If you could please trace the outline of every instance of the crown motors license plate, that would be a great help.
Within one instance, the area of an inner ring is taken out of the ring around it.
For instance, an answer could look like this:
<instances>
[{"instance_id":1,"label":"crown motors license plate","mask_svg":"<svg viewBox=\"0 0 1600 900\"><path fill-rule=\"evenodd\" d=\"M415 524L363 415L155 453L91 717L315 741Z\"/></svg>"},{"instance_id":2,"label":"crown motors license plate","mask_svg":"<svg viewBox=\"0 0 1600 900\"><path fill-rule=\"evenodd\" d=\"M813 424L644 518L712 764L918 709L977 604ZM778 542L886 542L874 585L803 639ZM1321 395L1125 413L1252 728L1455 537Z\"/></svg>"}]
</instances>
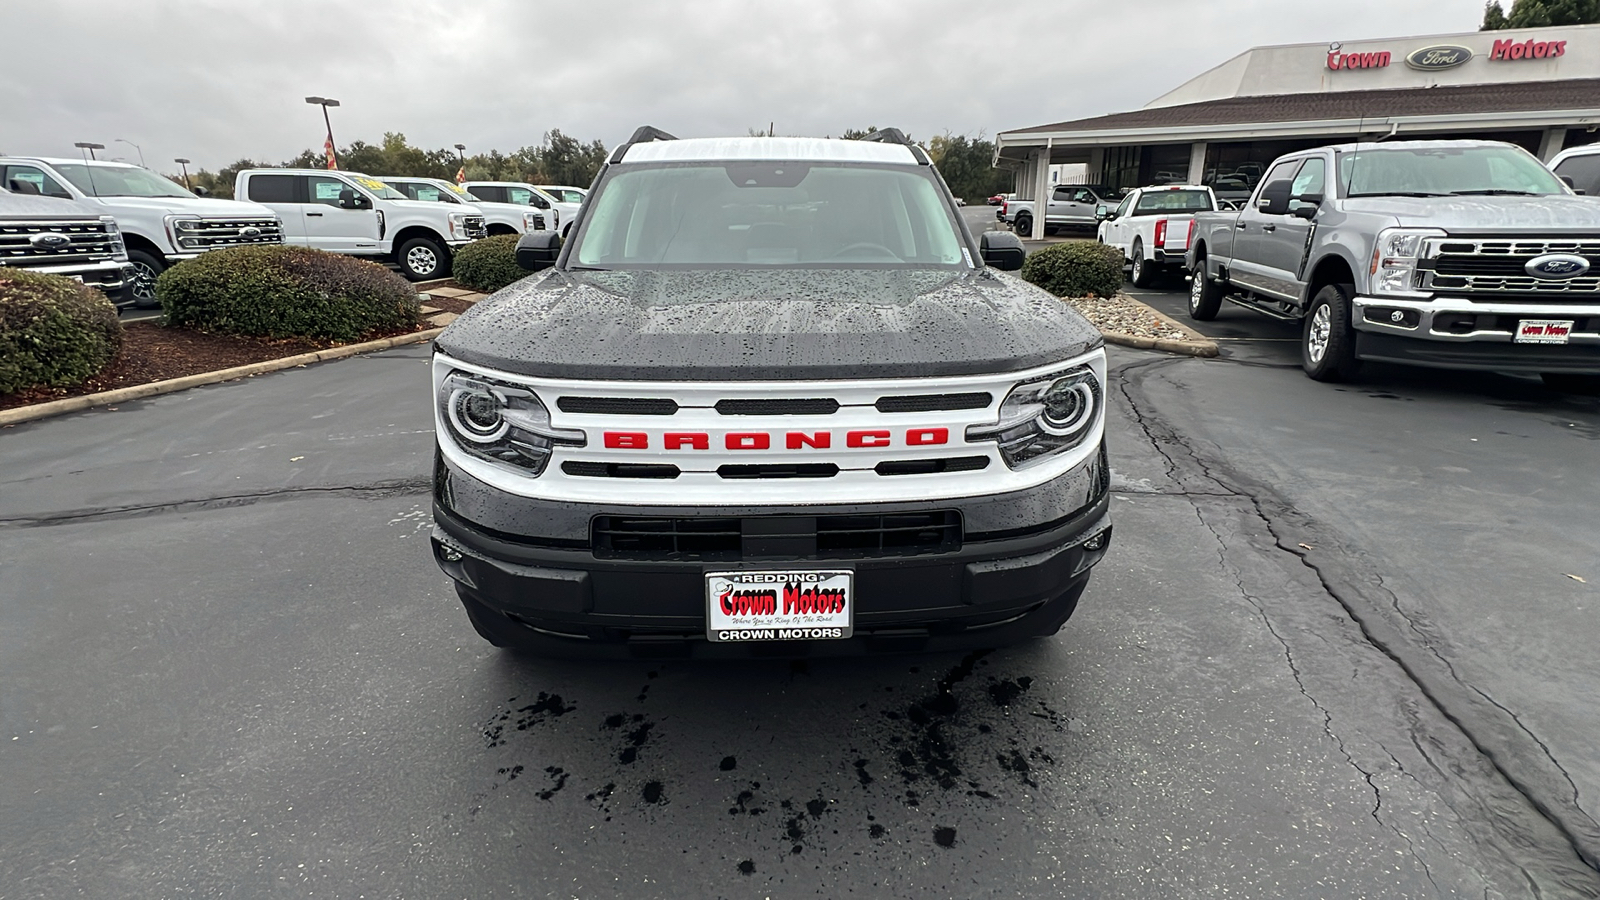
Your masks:
<instances>
[{"instance_id":1,"label":"crown motors license plate","mask_svg":"<svg viewBox=\"0 0 1600 900\"><path fill-rule=\"evenodd\" d=\"M852 636L854 596L851 570L800 570L796 571L756 571L707 573L707 636L711 642L724 642L845 639Z\"/></svg>"},{"instance_id":2,"label":"crown motors license plate","mask_svg":"<svg viewBox=\"0 0 1600 900\"><path fill-rule=\"evenodd\" d=\"M1576 320L1520 320L1513 342L1522 343L1567 344Z\"/></svg>"}]
</instances>

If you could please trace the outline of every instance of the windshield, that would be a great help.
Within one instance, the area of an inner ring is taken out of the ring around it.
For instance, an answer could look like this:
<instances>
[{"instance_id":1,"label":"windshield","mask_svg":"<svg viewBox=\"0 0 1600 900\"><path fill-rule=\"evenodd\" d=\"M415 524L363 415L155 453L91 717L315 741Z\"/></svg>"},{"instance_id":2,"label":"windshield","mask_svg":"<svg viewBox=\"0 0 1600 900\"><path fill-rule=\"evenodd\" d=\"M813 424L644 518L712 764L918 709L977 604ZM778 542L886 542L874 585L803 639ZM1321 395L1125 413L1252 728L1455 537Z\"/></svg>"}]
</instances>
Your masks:
<instances>
[{"instance_id":1,"label":"windshield","mask_svg":"<svg viewBox=\"0 0 1600 900\"><path fill-rule=\"evenodd\" d=\"M613 268L660 265L757 267L762 266L960 265L967 261L957 227L927 168L807 163L753 162L718 164L698 163L612 169L593 199L568 264L580 267Z\"/></svg>"},{"instance_id":2,"label":"windshield","mask_svg":"<svg viewBox=\"0 0 1600 900\"><path fill-rule=\"evenodd\" d=\"M1521 149L1507 146L1477 146L1473 147L1364 148L1339 154L1340 182L1345 197L1382 196L1428 196L1522 194L1542 195L1567 193L1563 184L1536 159Z\"/></svg>"},{"instance_id":3,"label":"windshield","mask_svg":"<svg viewBox=\"0 0 1600 900\"><path fill-rule=\"evenodd\" d=\"M350 179L373 193L381 199L389 199L400 200L409 199L406 195L396 190L380 180L364 175L350 175Z\"/></svg>"},{"instance_id":4,"label":"windshield","mask_svg":"<svg viewBox=\"0 0 1600 900\"><path fill-rule=\"evenodd\" d=\"M402 181L394 185L409 199L430 202L461 203L462 201L448 190L439 187L429 183Z\"/></svg>"},{"instance_id":5,"label":"windshield","mask_svg":"<svg viewBox=\"0 0 1600 900\"><path fill-rule=\"evenodd\" d=\"M462 186L448 182L440 182L451 191L463 202L481 202L479 198L474 195Z\"/></svg>"},{"instance_id":6,"label":"windshield","mask_svg":"<svg viewBox=\"0 0 1600 900\"><path fill-rule=\"evenodd\" d=\"M1150 215L1164 213L1205 211L1214 209L1209 192L1198 190L1156 190L1143 192L1134 208L1133 215Z\"/></svg>"},{"instance_id":7,"label":"windshield","mask_svg":"<svg viewBox=\"0 0 1600 900\"><path fill-rule=\"evenodd\" d=\"M155 197L195 199L195 195L168 179L144 169L118 166L92 166L75 163L62 163L53 166L62 176L87 195L99 197Z\"/></svg>"}]
</instances>

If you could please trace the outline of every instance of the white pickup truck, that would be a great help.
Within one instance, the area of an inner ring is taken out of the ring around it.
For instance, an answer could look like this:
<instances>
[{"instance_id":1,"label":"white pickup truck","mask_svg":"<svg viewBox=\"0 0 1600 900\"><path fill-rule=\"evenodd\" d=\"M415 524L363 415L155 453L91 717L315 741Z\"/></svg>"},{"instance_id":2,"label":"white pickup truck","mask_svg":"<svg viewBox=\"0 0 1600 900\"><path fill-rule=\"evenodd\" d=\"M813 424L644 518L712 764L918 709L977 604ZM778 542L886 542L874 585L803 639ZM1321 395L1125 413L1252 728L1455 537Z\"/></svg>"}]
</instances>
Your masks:
<instances>
[{"instance_id":1,"label":"white pickup truck","mask_svg":"<svg viewBox=\"0 0 1600 900\"><path fill-rule=\"evenodd\" d=\"M566 238L581 204L560 201L536 186L526 183L514 182L470 181L462 185L476 197L484 201L506 203L533 207L544 211L552 218L548 227Z\"/></svg>"},{"instance_id":2,"label":"white pickup truck","mask_svg":"<svg viewBox=\"0 0 1600 900\"><path fill-rule=\"evenodd\" d=\"M282 219L286 242L333 252L369 257L395 264L407 279L418 281L447 276L454 249L487 235L484 217L476 207L413 200L377 179L366 175L335 170L246 169L236 175L235 194L266 206Z\"/></svg>"},{"instance_id":3,"label":"white pickup truck","mask_svg":"<svg viewBox=\"0 0 1600 900\"><path fill-rule=\"evenodd\" d=\"M155 279L167 267L212 249L243 244L275 244L284 242L282 226L273 211L259 204L200 197L165 177L138 166L123 163L40 157L0 157L0 184L9 190L77 201L98 213L113 216L119 227L135 277L126 294L135 306L155 306Z\"/></svg>"},{"instance_id":4,"label":"white pickup truck","mask_svg":"<svg viewBox=\"0 0 1600 900\"><path fill-rule=\"evenodd\" d=\"M383 176L381 180L413 200L473 206L483 214L489 236L508 234L526 234L548 229L547 217L542 211L519 205L484 201L460 186L443 179L405 176Z\"/></svg>"},{"instance_id":5,"label":"white pickup truck","mask_svg":"<svg viewBox=\"0 0 1600 900\"><path fill-rule=\"evenodd\" d=\"M1209 187L1189 185L1164 185L1134 189L1114 208L1102 204L1096 212L1099 242L1119 248L1131 267L1131 279L1137 287L1148 287L1160 273L1180 273L1185 267L1185 255L1194 233L1194 213L1219 209L1218 201Z\"/></svg>"}]
</instances>

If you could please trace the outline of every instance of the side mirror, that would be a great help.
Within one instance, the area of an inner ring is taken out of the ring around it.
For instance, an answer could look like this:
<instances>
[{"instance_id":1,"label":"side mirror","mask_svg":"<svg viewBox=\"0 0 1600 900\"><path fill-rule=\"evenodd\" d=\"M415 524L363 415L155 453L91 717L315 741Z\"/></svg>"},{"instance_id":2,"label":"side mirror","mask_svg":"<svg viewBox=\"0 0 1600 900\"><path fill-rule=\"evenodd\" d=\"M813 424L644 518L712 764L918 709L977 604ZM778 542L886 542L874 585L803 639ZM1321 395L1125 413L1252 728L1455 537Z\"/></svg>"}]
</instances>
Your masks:
<instances>
[{"instance_id":1,"label":"side mirror","mask_svg":"<svg viewBox=\"0 0 1600 900\"><path fill-rule=\"evenodd\" d=\"M1323 200L1323 195L1306 195L1292 198L1291 204L1298 204L1291 207L1290 214L1310 221L1315 217Z\"/></svg>"},{"instance_id":2,"label":"side mirror","mask_svg":"<svg viewBox=\"0 0 1600 900\"><path fill-rule=\"evenodd\" d=\"M1026 258L1026 252L1019 237L1015 233L1000 231L987 231L980 236L980 255L986 265L1004 271L1016 271L1021 269Z\"/></svg>"},{"instance_id":3,"label":"side mirror","mask_svg":"<svg viewBox=\"0 0 1600 900\"><path fill-rule=\"evenodd\" d=\"M191 192L200 197L207 197L211 192L204 186L195 186Z\"/></svg>"},{"instance_id":4,"label":"side mirror","mask_svg":"<svg viewBox=\"0 0 1600 900\"><path fill-rule=\"evenodd\" d=\"M539 231L526 234L518 240L515 251L516 262L519 267L530 272L536 272L554 265L559 255L562 245L561 237L554 231Z\"/></svg>"},{"instance_id":5,"label":"side mirror","mask_svg":"<svg viewBox=\"0 0 1600 900\"><path fill-rule=\"evenodd\" d=\"M1096 206L1095 216L1097 220L1106 220L1112 218L1112 213L1108 205L1101 204Z\"/></svg>"},{"instance_id":6,"label":"side mirror","mask_svg":"<svg viewBox=\"0 0 1600 900\"><path fill-rule=\"evenodd\" d=\"M1271 182L1263 187L1256 201L1256 207L1263 215L1286 215L1289 211L1289 203L1292 186L1291 182L1287 180Z\"/></svg>"},{"instance_id":7,"label":"side mirror","mask_svg":"<svg viewBox=\"0 0 1600 900\"><path fill-rule=\"evenodd\" d=\"M345 209L355 209L359 208L357 193L353 189L345 188L339 192L339 207Z\"/></svg>"},{"instance_id":8,"label":"side mirror","mask_svg":"<svg viewBox=\"0 0 1600 900\"><path fill-rule=\"evenodd\" d=\"M1558 176L1560 180L1570 188L1576 190L1576 185L1572 177L1568 176Z\"/></svg>"}]
</instances>

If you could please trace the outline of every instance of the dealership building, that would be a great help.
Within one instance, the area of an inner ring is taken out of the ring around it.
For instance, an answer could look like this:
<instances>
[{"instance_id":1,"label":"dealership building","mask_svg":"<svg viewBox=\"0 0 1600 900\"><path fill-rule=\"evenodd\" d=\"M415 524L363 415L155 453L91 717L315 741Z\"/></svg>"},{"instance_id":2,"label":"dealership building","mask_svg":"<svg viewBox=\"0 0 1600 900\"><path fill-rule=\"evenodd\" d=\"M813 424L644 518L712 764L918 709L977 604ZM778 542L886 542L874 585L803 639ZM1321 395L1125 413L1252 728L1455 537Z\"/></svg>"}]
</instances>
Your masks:
<instances>
[{"instance_id":1,"label":"dealership building","mask_svg":"<svg viewBox=\"0 0 1600 900\"><path fill-rule=\"evenodd\" d=\"M1050 172L1070 163L1086 166L1086 182L1122 188L1165 183L1206 183L1227 199L1247 197L1270 162L1281 154L1316 146L1356 140L1442 138L1481 138L1514 142L1547 161L1563 148L1597 141L1600 124L1600 24L1265 47L1250 49L1132 111L1004 131L997 136L997 165L1017 169L1019 197L1034 198L1048 190Z\"/></svg>"}]
</instances>

